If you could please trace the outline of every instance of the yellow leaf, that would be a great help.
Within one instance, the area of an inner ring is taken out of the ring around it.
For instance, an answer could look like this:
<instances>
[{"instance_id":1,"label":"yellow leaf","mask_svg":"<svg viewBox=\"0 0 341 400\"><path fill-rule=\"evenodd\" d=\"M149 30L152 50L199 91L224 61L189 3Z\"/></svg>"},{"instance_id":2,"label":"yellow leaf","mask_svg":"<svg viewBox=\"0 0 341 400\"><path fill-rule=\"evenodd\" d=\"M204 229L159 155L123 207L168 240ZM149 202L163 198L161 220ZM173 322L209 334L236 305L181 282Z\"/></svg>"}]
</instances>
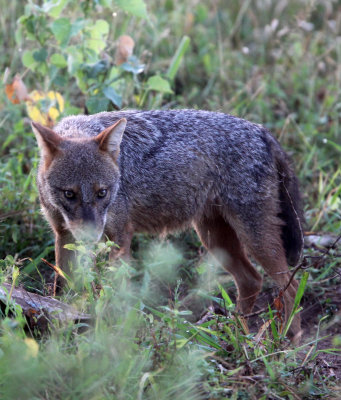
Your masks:
<instances>
[{"instance_id":1,"label":"yellow leaf","mask_svg":"<svg viewBox=\"0 0 341 400\"><path fill-rule=\"evenodd\" d=\"M50 91L46 93L38 90L35 90L29 94L31 100L26 103L27 112L30 119L34 121L50 127L53 126L57 119L64 109L64 100L61 94L54 91Z\"/></svg>"}]
</instances>

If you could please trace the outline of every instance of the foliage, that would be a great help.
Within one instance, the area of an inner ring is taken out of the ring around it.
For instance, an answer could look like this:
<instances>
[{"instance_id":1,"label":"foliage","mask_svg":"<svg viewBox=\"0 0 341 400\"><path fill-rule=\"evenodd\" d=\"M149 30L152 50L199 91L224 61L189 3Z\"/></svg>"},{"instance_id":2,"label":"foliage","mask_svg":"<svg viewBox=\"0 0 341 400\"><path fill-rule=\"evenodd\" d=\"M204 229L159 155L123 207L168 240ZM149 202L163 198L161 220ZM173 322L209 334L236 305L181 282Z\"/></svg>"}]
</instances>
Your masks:
<instances>
[{"instance_id":1,"label":"foliage","mask_svg":"<svg viewBox=\"0 0 341 400\"><path fill-rule=\"evenodd\" d=\"M116 49L116 54L112 54L112 43L109 34L116 29L117 12L111 10L120 10L147 20L146 6L142 0L123 2L117 0L114 4L110 1L80 3L65 1L45 1L41 7L31 2L25 8L25 14L18 19L19 27L16 32L16 39L18 44L28 49L23 52L22 59L22 64L31 71L36 81L44 82L45 91L51 88L63 88L73 82L68 93L74 97L77 92L82 100L78 99L78 104L84 107L84 103L90 114L114 108L120 108L128 103L127 99L135 93L147 92L151 90L163 93L172 93L168 82L158 74L150 77L143 88L138 76L145 71L145 66L133 53L134 43L120 42ZM171 78L174 78L178 65L172 68ZM109 13L113 16L111 20L103 17ZM177 62L181 62L182 52L176 58ZM66 14L70 17L61 16Z\"/></svg>"},{"instance_id":2,"label":"foliage","mask_svg":"<svg viewBox=\"0 0 341 400\"><path fill-rule=\"evenodd\" d=\"M220 110L266 125L293 157L304 195L307 229L339 233L341 228L340 105L340 81L337 67L340 63L339 18L337 2L330 0L307 2L302 0L225 2L114 0L41 0L4 2L0 0L1 16L0 46L1 50L0 117L0 281L16 280L31 290L48 293L53 270L42 267L41 258L53 259L53 241L47 225L40 214L35 178L38 160L36 145L27 117L52 124L60 117L71 114L128 108L186 107ZM319 330L307 329L303 344L293 349L282 335L289 327L282 327L275 308L271 306L262 314L263 322L249 331L230 297L232 284L212 262L201 256L199 241L192 231L172 238L172 243L156 244L144 235L137 235L133 244L135 263L107 267L105 255L112 244L108 243L95 250L98 260L96 270L82 263L63 300L91 314L94 322L91 326L50 324L50 334L42 337L36 332L28 332L19 308L4 308L0 329L0 397L36 399L152 399L231 398L235 399L300 398L338 398L337 380L319 359L339 352L341 338L323 339L326 320L330 329L337 323L333 317L337 307L331 292L340 279L333 273L339 265L339 258L316 258L314 250L306 249L305 254L314 257L308 266L309 276L303 272L298 296L309 309L313 298L321 305ZM214 305L207 319L198 316L211 301Z\"/></svg>"},{"instance_id":3,"label":"foliage","mask_svg":"<svg viewBox=\"0 0 341 400\"><path fill-rule=\"evenodd\" d=\"M192 399L229 397L237 389L236 398L269 398L274 391L279 396L291 398L325 395L329 393L326 380L322 385L306 379L307 369L303 368L294 373L299 354L305 352L304 364L306 368L318 357L317 337L297 348L290 348L287 341L280 332L278 323L272 313L270 319L276 334L270 334L267 321L257 332L250 332L240 316L236 313L234 304L225 290L220 286L220 297L210 296L219 304L224 314L212 314L211 318L198 324L190 322L191 312L185 309L179 295L179 279L174 294L174 300L167 304L167 293L155 295L155 283L147 276L148 270L142 273L126 263L115 266L104 265L100 256L110 248L111 242L93 249L99 260L96 272L82 267L71 284L77 291L70 290L64 297L80 309L92 313L92 324L61 325L54 321L50 326L50 335L41 338L38 332L31 332L31 339L24 331L20 309L13 310L16 320L9 319L6 310L1 325L0 390L1 398L34 398L93 399L160 399ZM150 269L150 258L156 266L171 265L172 274L165 273L163 268L152 268L153 277L159 285L169 287L177 277L176 268L183 258L171 244L152 244L145 256ZM250 387L248 377L263 376L260 384L255 383ZM337 354L337 347L323 351ZM85 256L86 250L81 243L78 248ZM304 283L297 297L303 295ZM94 286L88 285L89 281L97 282Z\"/></svg>"}]
</instances>

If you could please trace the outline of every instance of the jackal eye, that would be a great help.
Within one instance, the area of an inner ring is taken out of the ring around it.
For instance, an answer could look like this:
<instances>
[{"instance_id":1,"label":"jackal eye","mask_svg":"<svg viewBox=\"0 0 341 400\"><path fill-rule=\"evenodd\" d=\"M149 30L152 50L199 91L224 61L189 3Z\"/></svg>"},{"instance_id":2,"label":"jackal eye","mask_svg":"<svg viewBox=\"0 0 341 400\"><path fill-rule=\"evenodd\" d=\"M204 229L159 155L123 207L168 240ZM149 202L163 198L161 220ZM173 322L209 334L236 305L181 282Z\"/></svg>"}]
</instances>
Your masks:
<instances>
[{"instance_id":1,"label":"jackal eye","mask_svg":"<svg viewBox=\"0 0 341 400\"><path fill-rule=\"evenodd\" d=\"M97 197L100 198L104 198L107 194L107 189L100 189L97 193Z\"/></svg>"},{"instance_id":2,"label":"jackal eye","mask_svg":"<svg viewBox=\"0 0 341 400\"><path fill-rule=\"evenodd\" d=\"M75 193L71 190L65 190L64 192L64 196L68 199L74 199L75 197Z\"/></svg>"}]
</instances>

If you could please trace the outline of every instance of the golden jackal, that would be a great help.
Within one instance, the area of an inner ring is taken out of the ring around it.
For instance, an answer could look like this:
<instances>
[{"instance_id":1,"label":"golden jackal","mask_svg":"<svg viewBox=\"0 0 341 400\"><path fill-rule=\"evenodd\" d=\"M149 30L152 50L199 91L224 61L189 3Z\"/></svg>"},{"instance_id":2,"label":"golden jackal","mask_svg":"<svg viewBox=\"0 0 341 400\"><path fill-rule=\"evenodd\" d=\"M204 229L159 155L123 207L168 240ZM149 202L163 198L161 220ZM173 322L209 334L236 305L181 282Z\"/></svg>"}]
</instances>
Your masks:
<instances>
[{"instance_id":1,"label":"golden jackal","mask_svg":"<svg viewBox=\"0 0 341 400\"><path fill-rule=\"evenodd\" d=\"M223 113L189 110L168 111L137 111L105 112L89 116L73 116L65 118L52 130L36 123L32 124L41 152L41 161L38 176L38 183L42 208L55 234L56 264L66 269L74 254L63 246L77 239L100 240L103 234L120 246L119 250L112 250L112 258L128 253L133 232L141 231L155 233L178 230L193 226L207 249L215 254L234 278L238 289L238 307L245 314L250 313L263 280L246 256L250 253L282 288L289 282L288 264L297 264L302 245L302 234L300 226L301 213L297 180L290 166L287 156L278 143L264 127ZM287 318L293 306L297 285L294 279L284 294ZM291 336L300 336L300 318L296 315L291 326Z\"/></svg>"}]
</instances>

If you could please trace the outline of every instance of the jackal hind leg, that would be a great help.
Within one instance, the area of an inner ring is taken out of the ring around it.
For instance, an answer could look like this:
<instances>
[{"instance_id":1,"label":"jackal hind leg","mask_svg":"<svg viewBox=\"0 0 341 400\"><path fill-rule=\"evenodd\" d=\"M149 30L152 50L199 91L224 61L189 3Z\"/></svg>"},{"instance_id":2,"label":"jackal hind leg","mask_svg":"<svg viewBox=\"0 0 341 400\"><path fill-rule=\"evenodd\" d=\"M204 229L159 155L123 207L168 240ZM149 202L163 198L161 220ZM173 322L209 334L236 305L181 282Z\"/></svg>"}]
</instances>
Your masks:
<instances>
[{"instance_id":1,"label":"jackal hind leg","mask_svg":"<svg viewBox=\"0 0 341 400\"><path fill-rule=\"evenodd\" d=\"M194 222L194 227L200 238L203 244L223 266L228 271L232 274L238 290L237 307L243 314L247 314L251 312L257 297L262 287L262 277L257 271L248 259L243 247L235 231L229 223L222 217L218 215L214 217L203 217L199 220Z\"/></svg>"},{"instance_id":2,"label":"jackal hind leg","mask_svg":"<svg viewBox=\"0 0 341 400\"><path fill-rule=\"evenodd\" d=\"M264 225L262 230L263 234L257 235L257 241L249 241L249 249L253 257L259 262L266 272L275 282L283 290L288 284L291 274L288 267L284 247L282 242L280 226L277 224L270 221L263 221ZM283 294L285 309L285 321L287 321L294 305L294 302L298 286L298 283L294 278ZM301 330L300 316L296 313L287 335L292 339L293 342L299 342L302 333Z\"/></svg>"}]
</instances>

